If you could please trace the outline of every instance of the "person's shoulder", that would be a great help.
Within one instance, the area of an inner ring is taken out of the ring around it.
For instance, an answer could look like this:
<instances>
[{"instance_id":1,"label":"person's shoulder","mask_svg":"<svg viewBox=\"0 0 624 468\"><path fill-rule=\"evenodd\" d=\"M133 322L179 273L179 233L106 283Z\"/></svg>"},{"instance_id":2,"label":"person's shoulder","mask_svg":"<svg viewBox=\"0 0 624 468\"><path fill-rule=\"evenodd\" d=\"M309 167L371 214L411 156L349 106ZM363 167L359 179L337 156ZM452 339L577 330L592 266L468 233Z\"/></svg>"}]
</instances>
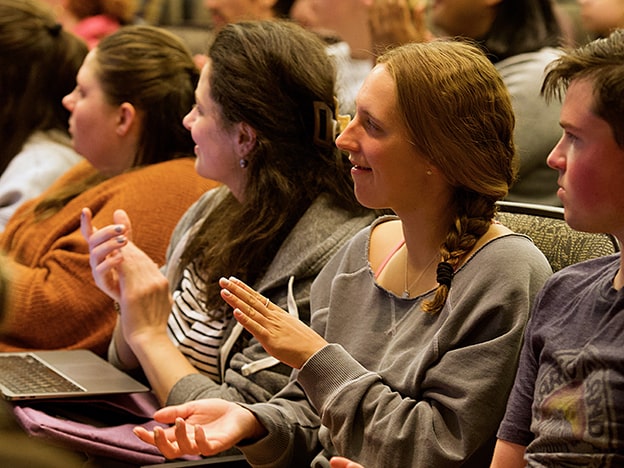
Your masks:
<instances>
[{"instance_id":1,"label":"person's shoulder","mask_svg":"<svg viewBox=\"0 0 624 468\"><path fill-rule=\"evenodd\" d=\"M201 219L203 219L210 215L219 205L225 198L230 193L228 188L224 184L208 190L199 197L187 211L184 217L185 225L187 228Z\"/></svg>"},{"instance_id":2,"label":"person's shoulder","mask_svg":"<svg viewBox=\"0 0 624 468\"><path fill-rule=\"evenodd\" d=\"M385 215L376 218L372 216L369 222L362 224L355 233L346 243L343 249L350 250L354 250L358 252L362 252L362 247L366 245L366 251L368 251L370 247L371 234L374 228L379 225L398 218L391 216Z\"/></svg>"},{"instance_id":3,"label":"person's shoulder","mask_svg":"<svg viewBox=\"0 0 624 468\"><path fill-rule=\"evenodd\" d=\"M152 164L146 165L128 172L124 174L124 178L141 180L148 182L151 180L157 180L161 184L173 184L188 181L197 181L202 180L213 185L214 183L200 176L195 169L195 159L191 157L183 157Z\"/></svg>"},{"instance_id":4,"label":"person's shoulder","mask_svg":"<svg viewBox=\"0 0 624 468\"><path fill-rule=\"evenodd\" d=\"M10 164L17 170L44 174L49 171L55 174L59 174L65 171L74 165L84 160L71 146L69 143L52 137L43 132L36 132L27 139L20 152L12 159Z\"/></svg>"},{"instance_id":5,"label":"person's shoulder","mask_svg":"<svg viewBox=\"0 0 624 468\"><path fill-rule=\"evenodd\" d=\"M547 47L535 51L524 53L512 56L498 62L495 65L503 80L508 87L511 87L510 91L512 95L525 87L541 87L541 85L547 66L559 57L561 53L559 50L551 47Z\"/></svg>"},{"instance_id":6,"label":"person's shoulder","mask_svg":"<svg viewBox=\"0 0 624 468\"><path fill-rule=\"evenodd\" d=\"M573 282L592 282L605 275L615 274L620 266L620 252L613 254L590 259L567 266L556 272L551 279L550 283Z\"/></svg>"},{"instance_id":7,"label":"person's shoulder","mask_svg":"<svg viewBox=\"0 0 624 468\"><path fill-rule=\"evenodd\" d=\"M512 249L513 256L520 255L531 255L542 252L533 242L529 236L509 230L509 231L493 238L487 241L481 248L484 252L495 255L502 251L509 253L508 250Z\"/></svg>"},{"instance_id":8,"label":"person's shoulder","mask_svg":"<svg viewBox=\"0 0 624 468\"><path fill-rule=\"evenodd\" d=\"M368 249L369 261L374 272L377 271L380 265L385 262L389 255L396 249L398 244L404 241L402 225L400 218L389 215L378 217L371 225L370 231L363 233L369 241Z\"/></svg>"},{"instance_id":9,"label":"person's shoulder","mask_svg":"<svg viewBox=\"0 0 624 468\"><path fill-rule=\"evenodd\" d=\"M532 68L533 67L537 68L542 67L542 68L549 63L558 58L563 54L562 50L552 47L545 47L540 49L511 56L496 63L496 69L506 69L512 67Z\"/></svg>"},{"instance_id":10,"label":"person's shoulder","mask_svg":"<svg viewBox=\"0 0 624 468\"><path fill-rule=\"evenodd\" d=\"M339 206L332 197L327 194L322 194L316 198L296 224L289 234L283 245L300 249L317 248L334 250L334 245L341 245L350 239L362 229L368 226L376 217L372 210L352 210Z\"/></svg>"},{"instance_id":11,"label":"person's shoulder","mask_svg":"<svg viewBox=\"0 0 624 468\"><path fill-rule=\"evenodd\" d=\"M402 222L397 216L389 215L385 215L377 218L370 224L370 244L376 246L380 245L393 244L400 242L403 238Z\"/></svg>"},{"instance_id":12,"label":"person's shoulder","mask_svg":"<svg viewBox=\"0 0 624 468\"><path fill-rule=\"evenodd\" d=\"M134 191L141 190L143 199L151 194L162 194L163 192L176 193L180 195L185 194L196 199L209 190L218 186L217 182L202 177L195 171L194 158L184 157L145 166L125 173L110 180L109 190L124 190L128 186L132 186Z\"/></svg>"},{"instance_id":13,"label":"person's shoulder","mask_svg":"<svg viewBox=\"0 0 624 468\"><path fill-rule=\"evenodd\" d=\"M348 60L351 54L351 51L348 43L344 41L338 41L331 44L326 45L326 50L329 56L339 59L344 60Z\"/></svg>"},{"instance_id":14,"label":"person's shoulder","mask_svg":"<svg viewBox=\"0 0 624 468\"><path fill-rule=\"evenodd\" d=\"M487 270L495 275L504 275L508 273L513 276L521 271L539 271L548 276L553 272L546 257L527 235L510 232L509 233L493 238L480 247L466 263L466 265L474 264L477 268L487 263L488 267Z\"/></svg>"},{"instance_id":15,"label":"person's shoulder","mask_svg":"<svg viewBox=\"0 0 624 468\"><path fill-rule=\"evenodd\" d=\"M180 171L185 172L191 169L195 172L194 164L196 159L192 157L181 157L173 159L153 164L145 165L137 170L142 171L145 173L151 173L149 172L159 173L169 171Z\"/></svg>"},{"instance_id":16,"label":"person's shoulder","mask_svg":"<svg viewBox=\"0 0 624 468\"><path fill-rule=\"evenodd\" d=\"M73 166L55 182L55 185L61 185L78 181L97 173L97 171L91 163L85 159L81 159L80 161Z\"/></svg>"},{"instance_id":17,"label":"person's shoulder","mask_svg":"<svg viewBox=\"0 0 624 468\"><path fill-rule=\"evenodd\" d=\"M613 298L606 299L612 290L613 280L620 265L620 254L619 253L580 262L570 265L554 273L544 284L537 297L538 306L534 308L532 322L534 327L540 328L546 323L555 320L561 323L561 318L568 315L572 316L576 315L579 309L575 307L579 300L587 300L592 301L599 296L603 296L607 302L611 302ZM553 317L553 310L558 310L557 314Z\"/></svg>"}]
</instances>

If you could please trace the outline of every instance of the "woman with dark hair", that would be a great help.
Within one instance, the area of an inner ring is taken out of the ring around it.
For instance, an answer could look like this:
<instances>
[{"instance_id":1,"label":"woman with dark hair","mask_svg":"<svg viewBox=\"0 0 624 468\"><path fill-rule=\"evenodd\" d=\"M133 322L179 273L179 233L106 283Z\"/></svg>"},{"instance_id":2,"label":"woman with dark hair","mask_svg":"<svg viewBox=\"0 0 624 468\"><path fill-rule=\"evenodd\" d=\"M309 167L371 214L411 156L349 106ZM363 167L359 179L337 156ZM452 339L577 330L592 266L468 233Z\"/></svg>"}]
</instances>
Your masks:
<instances>
[{"instance_id":1,"label":"woman with dark hair","mask_svg":"<svg viewBox=\"0 0 624 468\"><path fill-rule=\"evenodd\" d=\"M497 201L505 196L516 174L512 103L499 74L479 49L461 42L438 41L404 45L381 56L358 94L356 117L337 138L337 145L350 153L356 198L371 209L391 209L397 216L383 216L354 236L320 272L311 289L311 328L284 311L267 296L233 277L220 279L222 297L234 310L234 317L275 357L295 370L290 383L266 404L237 404L217 399L201 400L159 410L154 417L162 423L175 423L176 428L134 431L142 439L157 446L167 458L189 453L211 455L237 444L253 466L326 466L329 457L339 454L371 467L484 467L490 462L496 432L513 380L522 336L533 298L551 272L547 260L527 237L515 234L493 221Z\"/></svg>"},{"instance_id":2,"label":"woman with dark hair","mask_svg":"<svg viewBox=\"0 0 624 468\"><path fill-rule=\"evenodd\" d=\"M426 25L427 21L438 35L456 38L465 38L477 43L500 72L511 95L516 118L515 139L520 159L518 179L510 189L507 200L554 205L561 205L556 195L558 174L547 166L546 158L560 137L559 117L560 103L548 103L540 97L540 89L546 66L560 55L557 48L563 44L563 35L552 0L503 0L466 2L462 0L440 0L430 3L428 9L422 7L410 9L408 0L377 0L371 8L371 23L377 42L394 45L409 42L426 40Z\"/></svg>"},{"instance_id":3,"label":"woman with dark hair","mask_svg":"<svg viewBox=\"0 0 624 468\"><path fill-rule=\"evenodd\" d=\"M82 159L71 147L67 124L69 113L62 104L61 99L76 87L76 74L87 53L87 47L82 41L62 28L51 13L34 0L0 0L0 115L0 228L1 232L10 217L23 202L39 195L53 183L57 178Z\"/></svg>"},{"instance_id":4,"label":"woman with dark hair","mask_svg":"<svg viewBox=\"0 0 624 468\"><path fill-rule=\"evenodd\" d=\"M74 149L85 158L63 175L42 195L23 204L10 219L0 238L0 251L6 252L8 267L13 274L9 299L13 305L0 332L0 350L86 348L105 355L117 315L113 302L96 287L90 269L87 245L81 235L77 218L83 207L89 206L97 223L104 224L112 220L115 207L125 204L137 220L134 232L135 240L155 262L163 263L168 238L185 210L215 183L199 177L194 170L193 143L181 121L193 101L193 92L199 75L188 49L176 36L154 27L128 26L106 38L87 55L76 77L77 86L62 99L69 113L69 129Z\"/></svg>"},{"instance_id":5,"label":"woman with dark hair","mask_svg":"<svg viewBox=\"0 0 624 468\"><path fill-rule=\"evenodd\" d=\"M309 321L309 288L316 275L339 247L373 219L373 212L359 205L354 196L348 158L334 146L335 72L321 39L290 22L276 21L230 23L215 35L196 92L196 105L183 121L196 144L198 174L221 182L225 185L206 194L186 213L172 238L164 274L133 242L135 221L119 210L114 224L94 231L87 210L81 226L89 242L93 272L99 287L120 305L121 313L109 352L109 360L125 370L142 368L162 405L211 396L244 402L265 401L287 383L289 370L271 357L235 322L230 308L221 300L218 279L232 271L305 322Z\"/></svg>"}]
</instances>

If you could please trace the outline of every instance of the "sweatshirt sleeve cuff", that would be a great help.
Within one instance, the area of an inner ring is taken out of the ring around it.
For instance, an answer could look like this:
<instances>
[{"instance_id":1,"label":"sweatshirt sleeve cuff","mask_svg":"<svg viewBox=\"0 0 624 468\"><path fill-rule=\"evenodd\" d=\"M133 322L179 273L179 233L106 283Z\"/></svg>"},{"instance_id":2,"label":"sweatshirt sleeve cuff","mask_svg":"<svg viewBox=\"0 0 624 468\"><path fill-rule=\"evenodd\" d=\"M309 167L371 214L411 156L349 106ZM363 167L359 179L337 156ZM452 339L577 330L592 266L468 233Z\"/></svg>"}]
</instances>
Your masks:
<instances>
[{"instance_id":1,"label":"sweatshirt sleeve cuff","mask_svg":"<svg viewBox=\"0 0 624 468\"><path fill-rule=\"evenodd\" d=\"M308 359L297 375L297 381L304 389L308 398L318 412L322 414L325 403L329 401L347 385L371 373L352 357L340 344L328 344Z\"/></svg>"}]
</instances>

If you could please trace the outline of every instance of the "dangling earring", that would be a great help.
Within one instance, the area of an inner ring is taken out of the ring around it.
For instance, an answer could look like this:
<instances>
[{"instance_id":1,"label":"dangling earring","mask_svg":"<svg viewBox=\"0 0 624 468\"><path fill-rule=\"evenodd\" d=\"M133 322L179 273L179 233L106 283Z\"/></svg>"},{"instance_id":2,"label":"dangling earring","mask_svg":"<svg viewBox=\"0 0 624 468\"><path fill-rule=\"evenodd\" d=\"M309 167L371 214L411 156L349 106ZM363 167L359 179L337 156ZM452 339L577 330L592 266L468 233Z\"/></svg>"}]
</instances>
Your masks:
<instances>
[{"instance_id":1,"label":"dangling earring","mask_svg":"<svg viewBox=\"0 0 624 468\"><path fill-rule=\"evenodd\" d=\"M244 169L245 168L248 166L249 162L247 159L243 158L242 157L239 161L239 163L240 167Z\"/></svg>"}]
</instances>

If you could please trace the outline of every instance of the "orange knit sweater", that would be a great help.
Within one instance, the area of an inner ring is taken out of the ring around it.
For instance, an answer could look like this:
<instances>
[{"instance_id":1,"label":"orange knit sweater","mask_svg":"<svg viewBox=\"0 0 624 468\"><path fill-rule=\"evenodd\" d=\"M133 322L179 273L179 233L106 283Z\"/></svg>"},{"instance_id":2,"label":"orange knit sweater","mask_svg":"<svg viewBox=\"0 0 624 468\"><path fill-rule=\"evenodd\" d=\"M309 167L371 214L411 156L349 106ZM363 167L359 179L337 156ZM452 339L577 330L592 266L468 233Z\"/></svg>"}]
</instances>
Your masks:
<instances>
[{"instance_id":1,"label":"orange knit sweater","mask_svg":"<svg viewBox=\"0 0 624 468\"><path fill-rule=\"evenodd\" d=\"M35 222L29 211L41 198L25 203L13 216L0 236L0 249L8 254L12 279L9 310L0 332L0 350L87 348L101 355L105 354L117 317L112 300L97 288L91 273L87 243L80 233L80 212L83 207L89 207L93 213L93 223L96 228L113 223L113 211L120 208L127 211L132 222L133 241L158 264L163 264L171 232L187 208L205 192L218 184L196 175L193 158L184 158L152 165L114 177L86 191L72 200L56 214L42 222ZM49 189L48 193L60 184L72 183L93 173L94 169L85 161L72 168Z\"/></svg>"}]
</instances>

